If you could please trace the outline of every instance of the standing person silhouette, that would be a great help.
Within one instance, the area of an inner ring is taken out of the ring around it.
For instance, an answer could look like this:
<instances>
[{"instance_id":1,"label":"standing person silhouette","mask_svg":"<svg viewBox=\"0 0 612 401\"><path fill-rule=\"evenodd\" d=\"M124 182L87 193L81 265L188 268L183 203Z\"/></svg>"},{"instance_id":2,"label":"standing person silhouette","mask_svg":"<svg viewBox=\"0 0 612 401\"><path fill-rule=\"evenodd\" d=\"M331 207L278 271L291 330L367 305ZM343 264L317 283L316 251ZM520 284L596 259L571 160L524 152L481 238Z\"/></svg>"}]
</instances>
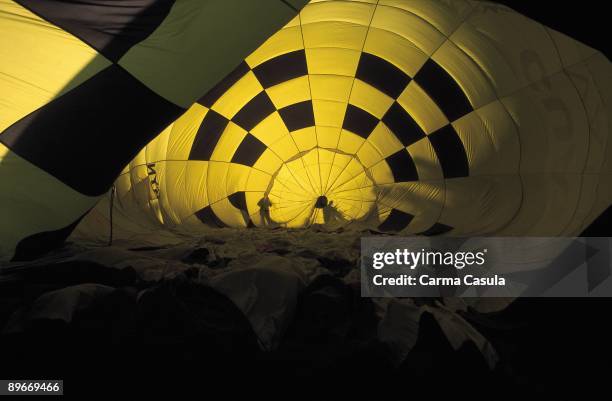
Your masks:
<instances>
[{"instance_id":1,"label":"standing person silhouette","mask_svg":"<svg viewBox=\"0 0 612 401\"><path fill-rule=\"evenodd\" d=\"M264 195L264 197L258 201L258 205L260 209L260 214L262 225L266 226L270 226L272 224L272 220L270 214L270 209L272 205L272 203L267 195Z\"/></svg>"},{"instance_id":2,"label":"standing person silhouette","mask_svg":"<svg viewBox=\"0 0 612 401\"><path fill-rule=\"evenodd\" d=\"M322 209L323 213L323 219L325 224L329 224L332 223L333 217L334 219L333 212L335 211L333 207L333 201L329 201Z\"/></svg>"},{"instance_id":3,"label":"standing person silhouette","mask_svg":"<svg viewBox=\"0 0 612 401\"><path fill-rule=\"evenodd\" d=\"M341 212L337 210L335 206L333 201L329 201L323 208L323 219L325 224L332 225L336 223L341 223L345 221L345 220Z\"/></svg>"}]
</instances>

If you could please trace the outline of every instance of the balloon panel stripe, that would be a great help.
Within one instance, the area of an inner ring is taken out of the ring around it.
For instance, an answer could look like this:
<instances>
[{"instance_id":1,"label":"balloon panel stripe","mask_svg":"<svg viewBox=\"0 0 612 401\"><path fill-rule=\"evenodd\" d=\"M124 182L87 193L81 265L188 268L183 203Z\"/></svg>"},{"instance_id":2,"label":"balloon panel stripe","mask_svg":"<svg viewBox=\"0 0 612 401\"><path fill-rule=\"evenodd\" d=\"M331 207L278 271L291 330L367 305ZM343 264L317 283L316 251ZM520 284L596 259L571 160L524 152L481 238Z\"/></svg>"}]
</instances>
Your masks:
<instances>
[{"instance_id":1,"label":"balloon panel stripe","mask_svg":"<svg viewBox=\"0 0 612 401\"><path fill-rule=\"evenodd\" d=\"M211 206L207 206L202 209L196 212L195 215L201 222L209 226L222 228L227 226L216 214L213 210Z\"/></svg>"},{"instance_id":2,"label":"balloon panel stripe","mask_svg":"<svg viewBox=\"0 0 612 401\"><path fill-rule=\"evenodd\" d=\"M232 205L236 208L240 210L247 211L247 206L246 195L244 191L238 191L240 192L236 192L228 197L228 199Z\"/></svg>"},{"instance_id":3,"label":"balloon panel stripe","mask_svg":"<svg viewBox=\"0 0 612 401\"><path fill-rule=\"evenodd\" d=\"M133 46L147 38L166 18L176 0L123 0L119 2L84 1L74 2L52 0L48 1L32 0L16 0L17 3L83 41L110 60L116 62Z\"/></svg>"},{"instance_id":4,"label":"balloon panel stripe","mask_svg":"<svg viewBox=\"0 0 612 401\"><path fill-rule=\"evenodd\" d=\"M232 119L233 122L248 131L252 130L256 126L268 116L276 111L275 106L266 92L262 91L245 105Z\"/></svg>"},{"instance_id":5,"label":"balloon panel stripe","mask_svg":"<svg viewBox=\"0 0 612 401\"><path fill-rule=\"evenodd\" d=\"M257 78L264 88L268 88L273 86L308 74L305 51L299 50L293 52L287 53L267 61L253 68L253 71Z\"/></svg>"},{"instance_id":6,"label":"balloon panel stripe","mask_svg":"<svg viewBox=\"0 0 612 401\"><path fill-rule=\"evenodd\" d=\"M279 109L279 113L282 119L289 131L296 131L305 128L314 126L315 122L312 101L308 99L308 101L301 102Z\"/></svg>"},{"instance_id":7,"label":"balloon panel stripe","mask_svg":"<svg viewBox=\"0 0 612 401\"><path fill-rule=\"evenodd\" d=\"M414 216L396 209L392 209L391 212L385 221L378 226L378 230L385 232L398 232L404 230L410 223L413 220Z\"/></svg>"},{"instance_id":8,"label":"balloon panel stripe","mask_svg":"<svg viewBox=\"0 0 612 401\"><path fill-rule=\"evenodd\" d=\"M254 165L267 148L267 146L258 139L252 134L247 134L239 146L230 162L245 165L251 167Z\"/></svg>"},{"instance_id":9,"label":"balloon panel stripe","mask_svg":"<svg viewBox=\"0 0 612 401\"><path fill-rule=\"evenodd\" d=\"M432 59L429 59L415 76L414 80L425 90L451 122L456 120L473 111L473 109L466 95L456 81L448 72Z\"/></svg>"},{"instance_id":10,"label":"balloon panel stripe","mask_svg":"<svg viewBox=\"0 0 612 401\"><path fill-rule=\"evenodd\" d=\"M378 124L380 120L366 111L358 107L351 104L348 104L343 123L343 128L358 135L366 140Z\"/></svg>"},{"instance_id":11,"label":"balloon panel stripe","mask_svg":"<svg viewBox=\"0 0 612 401\"><path fill-rule=\"evenodd\" d=\"M209 110L203 120L199 127L192 145L189 157L189 160L195 160L208 161L213 153L215 148L225 129L229 123L228 119L213 110Z\"/></svg>"},{"instance_id":12,"label":"balloon panel stripe","mask_svg":"<svg viewBox=\"0 0 612 401\"><path fill-rule=\"evenodd\" d=\"M442 168L443 173L445 178L456 178L469 176L469 164L466 152L462 142L453 126L450 124L429 135L428 138L434 149Z\"/></svg>"},{"instance_id":13,"label":"balloon panel stripe","mask_svg":"<svg viewBox=\"0 0 612 401\"><path fill-rule=\"evenodd\" d=\"M385 159L391 170L394 177L395 182L405 182L418 181L418 174L415 163L410 154L405 148Z\"/></svg>"},{"instance_id":14,"label":"balloon panel stripe","mask_svg":"<svg viewBox=\"0 0 612 401\"><path fill-rule=\"evenodd\" d=\"M396 136L401 141L404 146L408 146L427 136L424 131L403 107L399 103L395 102L390 108L384 116L382 120Z\"/></svg>"},{"instance_id":15,"label":"balloon panel stripe","mask_svg":"<svg viewBox=\"0 0 612 401\"><path fill-rule=\"evenodd\" d=\"M106 192L124 168L148 142L152 140L169 121L176 120L185 110L161 97L117 65L112 65L85 82L30 114L7 129L0 137L0 141L16 153L77 191L88 196L97 196Z\"/></svg>"},{"instance_id":16,"label":"balloon panel stripe","mask_svg":"<svg viewBox=\"0 0 612 401\"><path fill-rule=\"evenodd\" d=\"M364 52L361 55L355 77L369 84L392 98L397 99L402 92L412 79L401 70L389 62L377 56Z\"/></svg>"},{"instance_id":17,"label":"balloon panel stripe","mask_svg":"<svg viewBox=\"0 0 612 401\"><path fill-rule=\"evenodd\" d=\"M434 236L441 235L445 234L449 232L453 229L453 227L440 223L435 223L433 226L424 232L423 232L418 235L430 236Z\"/></svg>"}]
</instances>

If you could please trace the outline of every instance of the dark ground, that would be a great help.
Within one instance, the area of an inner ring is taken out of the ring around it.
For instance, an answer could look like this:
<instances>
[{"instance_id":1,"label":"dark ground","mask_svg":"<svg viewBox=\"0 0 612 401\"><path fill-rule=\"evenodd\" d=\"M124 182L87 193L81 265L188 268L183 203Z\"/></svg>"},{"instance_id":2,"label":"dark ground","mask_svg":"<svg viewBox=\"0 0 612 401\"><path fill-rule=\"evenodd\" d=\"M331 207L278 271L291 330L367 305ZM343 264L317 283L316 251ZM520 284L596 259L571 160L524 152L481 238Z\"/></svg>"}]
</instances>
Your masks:
<instances>
[{"instance_id":1,"label":"dark ground","mask_svg":"<svg viewBox=\"0 0 612 401\"><path fill-rule=\"evenodd\" d=\"M519 299L501 312L484 316L471 310L463 316L491 342L499 354L500 361L494 370L490 370L479 352L470 343L455 352L431 315L423 314L417 344L398 368L389 363L390 350L373 336L377 323L371 302L335 277L347 273L332 263L326 265L333 274L309 285L299 298L297 312L279 348L271 352L260 352L255 334L245 317L228 298L194 281L191 270L161 282L144 281L131 269L116 270L93 263L53 265L53 275L46 274L44 268L31 273L23 280L7 284L0 281L0 326L4 326L18 305L27 305L41 294L70 285L96 283L116 288L76 314L70 324L52 320L38 321L21 333L0 335L0 378L62 378L68 395L101 395L187 393L215 399L230 399L259 396L267 399L352 400L410 400L422 395L426 400L449 396L456 399L518 400L586 400L609 399L608 382L612 369L612 326L609 322L612 299ZM606 214L585 231L590 235L611 233ZM136 293L145 289L149 290L136 299Z\"/></svg>"},{"instance_id":2,"label":"dark ground","mask_svg":"<svg viewBox=\"0 0 612 401\"><path fill-rule=\"evenodd\" d=\"M366 343L353 339L339 340L327 332L309 340L290 333L277 351L266 353L259 352L248 323L237 312L231 327L215 325L215 318L224 313L223 324L227 325L227 315L232 313L232 305L211 301L213 294L188 295L207 303L207 327L193 326L191 318L179 305L174 309L167 307L169 298L162 294L138 313L150 319L136 322L134 330L126 330L117 319L116 307L122 308L120 314L127 320L135 311L136 306L117 295L85 313L69 326L49 322L19 336L2 335L0 376L7 378L63 378L67 395L109 395L187 392L204 397L217 393L231 399L240 396L325 400L330 399L409 400L420 394L431 400L446 394L454 398L507 400L528 399L551 400L584 400L609 399L608 387L612 349L610 342L612 331L608 322L611 304L609 300L557 300L553 299L519 300L497 317L487 317L486 325L475 323L476 327L490 339L500 354L501 361L494 371L489 371L477 351L468 345L454 352L433 319L423 316L418 344L398 369L387 363L385 346L374 341ZM156 308L157 301L166 302L164 308ZM167 316L159 316L159 309L167 310ZM294 324L304 324L304 315ZM114 319L101 319L106 314Z\"/></svg>"}]
</instances>

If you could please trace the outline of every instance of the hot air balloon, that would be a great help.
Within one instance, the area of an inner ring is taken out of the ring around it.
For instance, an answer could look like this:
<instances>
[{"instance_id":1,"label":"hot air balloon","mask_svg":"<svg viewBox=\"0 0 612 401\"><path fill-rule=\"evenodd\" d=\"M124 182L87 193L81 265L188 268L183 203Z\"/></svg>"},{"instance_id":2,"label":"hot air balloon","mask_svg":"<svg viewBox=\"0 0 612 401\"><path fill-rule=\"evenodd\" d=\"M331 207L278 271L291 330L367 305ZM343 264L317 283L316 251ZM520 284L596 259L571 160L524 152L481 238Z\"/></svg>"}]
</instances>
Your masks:
<instances>
[{"instance_id":1,"label":"hot air balloon","mask_svg":"<svg viewBox=\"0 0 612 401\"><path fill-rule=\"evenodd\" d=\"M114 212L116 237L133 238L144 235L149 239L165 231L182 234L197 233L207 227L340 227L426 235L576 236L612 202L610 132L612 68L603 54L517 13L507 7L479 1L405 0L375 1L313 1L193 105L188 112L149 143L123 171L116 182L116 189L77 229L78 236L103 239L108 235L110 215Z\"/></svg>"},{"instance_id":2,"label":"hot air balloon","mask_svg":"<svg viewBox=\"0 0 612 401\"><path fill-rule=\"evenodd\" d=\"M87 213L109 189L125 165L153 138L188 109L200 96L211 88L269 36L292 18L306 1L298 0L267 0L254 2L247 0L126 0L120 1L0 0L0 215L0 259L33 257L60 244Z\"/></svg>"}]
</instances>

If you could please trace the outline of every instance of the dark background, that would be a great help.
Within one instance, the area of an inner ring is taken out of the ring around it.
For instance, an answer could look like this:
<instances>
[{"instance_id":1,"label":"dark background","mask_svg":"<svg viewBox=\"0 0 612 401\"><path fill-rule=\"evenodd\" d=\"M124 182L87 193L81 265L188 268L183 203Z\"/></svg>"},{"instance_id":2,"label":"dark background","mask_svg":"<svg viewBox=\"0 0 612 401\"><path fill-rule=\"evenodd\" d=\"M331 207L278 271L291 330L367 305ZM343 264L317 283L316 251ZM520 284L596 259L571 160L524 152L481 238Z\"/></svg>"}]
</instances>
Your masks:
<instances>
[{"instance_id":1,"label":"dark background","mask_svg":"<svg viewBox=\"0 0 612 401\"><path fill-rule=\"evenodd\" d=\"M610 43L612 36L610 14L606 9L603 2L593 0L573 1L511 0L494 0L494 2L506 5L527 16L554 29L578 40L602 52L610 59ZM584 236L612 236L612 207L610 207L581 234Z\"/></svg>"},{"instance_id":2,"label":"dark background","mask_svg":"<svg viewBox=\"0 0 612 401\"><path fill-rule=\"evenodd\" d=\"M514 380L501 386L500 390L530 399L537 395L539 399L579 400L608 399L612 397L608 385L612 370L612 330L610 322L612 303L611 299L519 299L504 315L504 319L517 319L523 326L506 340L509 363L506 369L511 369ZM568 1L496 0L546 25L601 51L610 59L610 15L603 2L590 0L574 2ZM612 208L610 208L583 232L583 236L612 236ZM496 335L497 339L503 342L502 335Z\"/></svg>"},{"instance_id":3,"label":"dark background","mask_svg":"<svg viewBox=\"0 0 612 401\"><path fill-rule=\"evenodd\" d=\"M570 1L514 0L495 0L494 2L506 5L523 14L582 42L603 52L610 58L609 48L610 36L610 14L604 2L594 0Z\"/></svg>"}]
</instances>

